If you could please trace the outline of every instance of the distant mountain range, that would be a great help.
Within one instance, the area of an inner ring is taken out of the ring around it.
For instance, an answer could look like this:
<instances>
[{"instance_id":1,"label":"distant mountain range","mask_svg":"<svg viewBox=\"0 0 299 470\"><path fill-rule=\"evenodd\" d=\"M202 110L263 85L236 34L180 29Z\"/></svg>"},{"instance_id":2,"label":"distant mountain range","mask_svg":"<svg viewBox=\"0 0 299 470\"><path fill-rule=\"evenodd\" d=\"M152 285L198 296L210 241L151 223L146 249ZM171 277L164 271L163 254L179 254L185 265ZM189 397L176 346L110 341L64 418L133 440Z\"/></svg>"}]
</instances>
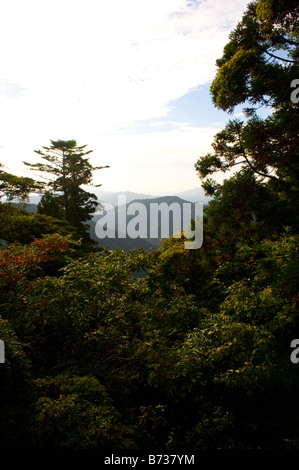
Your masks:
<instances>
[{"instance_id":1,"label":"distant mountain range","mask_svg":"<svg viewBox=\"0 0 299 470\"><path fill-rule=\"evenodd\" d=\"M156 198L152 197L149 199L133 199L121 205L112 206L112 202L108 203L103 200L103 210L99 210L89 223L91 237L99 242L99 246L111 249L120 248L126 250L136 247L142 247L147 250L154 249L159 247L162 239L166 239L175 233L179 233L190 228L191 220L195 218L195 203L175 196L166 196ZM121 220L126 221L122 223Z\"/></svg>"},{"instance_id":2,"label":"distant mountain range","mask_svg":"<svg viewBox=\"0 0 299 470\"><path fill-rule=\"evenodd\" d=\"M100 190L91 188L89 191L95 194L98 198L99 202L108 202L116 206L118 203L119 197L125 196L128 204L134 200L152 199L160 197L172 196L176 196L180 198L189 202L200 202L206 204L209 202L210 198L205 196L203 188L199 187L193 189L171 194L165 194L167 195L160 194L156 195L140 193L137 193L129 191L121 191L117 192ZM30 203L34 204L38 204L41 196L33 193L30 197Z\"/></svg>"},{"instance_id":3,"label":"distant mountain range","mask_svg":"<svg viewBox=\"0 0 299 470\"><path fill-rule=\"evenodd\" d=\"M97 190L93 191L97 196L100 202L108 202L116 206L119 205L118 202L120 197L126 197L126 202L129 203L135 200L153 199L161 197L176 196L186 201L191 202L199 202L205 204L209 202L210 198L205 196L203 188L199 187L191 190L186 190L186 191L173 194L161 195L152 195L140 193L136 193L128 191L118 192L114 192Z\"/></svg>"},{"instance_id":4,"label":"distant mountain range","mask_svg":"<svg viewBox=\"0 0 299 470\"><path fill-rule=\"evenodd\" d=\"M198 202L207 205L210 199L205 196L202 188L195 189L182 192L177 195L158 196L127 191L123 192L115 192L95 190L99 203L99 209L89 223L91 237L98 242L99 246L113 250L119 248L125 250L142 247L147 250L155 249L160 246L161 240L167 238L179 230L189 229L191 221L195 214L195 203ZM36 212L40 196L33 194L30 198L30 203L27 207L28 212ZM126 225L119 226L119 217L124 214L126 218ZM141 234L138 238L132 238L132 231L134 235ZM183 216L185 207L187 218ZM101 205L105 210L100 210ZM108 235L103 239L104 234Z\"/></svg>"}]
</instances>

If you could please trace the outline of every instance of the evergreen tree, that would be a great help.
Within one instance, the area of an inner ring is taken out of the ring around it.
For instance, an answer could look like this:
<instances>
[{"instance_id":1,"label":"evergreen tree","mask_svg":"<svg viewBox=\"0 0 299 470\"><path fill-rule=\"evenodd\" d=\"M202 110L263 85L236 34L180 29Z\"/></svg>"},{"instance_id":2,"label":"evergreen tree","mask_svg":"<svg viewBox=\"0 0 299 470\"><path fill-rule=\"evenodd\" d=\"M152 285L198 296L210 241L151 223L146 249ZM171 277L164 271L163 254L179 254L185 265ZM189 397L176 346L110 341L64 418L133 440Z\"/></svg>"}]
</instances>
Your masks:
<instances>
[{"instance_id":1,"label":"evergreen tree","mask_svg":"<svg viewBox=\"0 0 299 470\"><path fill-rule=\"evenodd\" d=\"M93 171L100 169L109 167L103 166L95 167L91 165L88 156L93 150L85 151L86 145L82 146L78 146L76 140L59 140L55 141L51 140L51 147L42 147L42 150L34 150L47 162L34 164L23 162L32 169L55 175L55 179L51 180L48 184L50 190L45 193L39 206L39 212L65 219L69 223L75 227L82 236L86 236L86 226L84 223L91 219L97 205L97 199L95 194L86 191L80 186L85 185L89 185L92 181ZM57 214L53 214L53 210L57 212Z\"/></svg>"},{"instance_id":2,"label":"evergreen tree","mask_svg":"<svg viewBox=\"0 0 299 470\"><path fill-rule=\"evenodd\" d=\"M236 119L230 120L225 129L216 134L212 147L214 151L198 159L195 166L206 192L211 195L221 191L221 186L209 177L219 171L226 172L238 169L240 173L249 171L260 183L267 186L271 193L277 195L273 199L273 211L277 204L283 204L289 216L282 223L298 230L299 224L297 207L299 192L299 144L298 137L299 117L295 86L299 75L299 10L296 2L275 2L268 0L261 0L249 4L242 20L230 35L229 41L224 48L222 57L216 61L218 71L211 87L212 101L219 108L230 113L239 105L248 105L244 108L245 122ZM258 116L257 109L262 106L269 111L269 115L264 119Z\"/></svg>"},{"instance_id":3,"label":"evergreen tree","mask_svg":"<svg viewBox=\"0 0 299 470\"><path fill-rule=\"evenodd\" d=\"M0 164L0 200L4 195L8 202L17 199L22 203L28 201L30 192L34 192L42 189L42 184L37 182L33 179L28 177L21 177L8 173L2 169L4 165Z\"/></svg>"}]
</instances>

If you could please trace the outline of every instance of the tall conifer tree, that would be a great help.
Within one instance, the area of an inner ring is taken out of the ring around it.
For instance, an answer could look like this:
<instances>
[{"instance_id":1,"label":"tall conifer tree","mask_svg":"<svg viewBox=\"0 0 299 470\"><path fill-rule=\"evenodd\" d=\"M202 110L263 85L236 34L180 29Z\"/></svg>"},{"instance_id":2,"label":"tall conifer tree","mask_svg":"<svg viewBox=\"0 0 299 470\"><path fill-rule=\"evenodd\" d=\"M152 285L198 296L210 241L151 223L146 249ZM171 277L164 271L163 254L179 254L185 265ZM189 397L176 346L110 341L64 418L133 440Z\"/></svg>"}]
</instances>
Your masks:
<instances>
[{"instance_id":1,"label":"tall conifer tree","mask_svg":"<svg viewBox=\"0 0 299 470\"><path fill-rule=\"evenodd\" d=\"M46 213L49 208L57 207L57 216L66 220L72 225L76 227L79 233L86 234L87 227L84 223L91 219L97 205L97 198L95 194L85 191L81 186L91 184L94 171L104 168L108 168L108 166L99 166L95 167L90 164L88 156L93 150L86 151L86 145L78 146L76 140L51 140L51 147L42 147L42 150L35 150L36 153L41 156L46 163L35 163L35 164L23 162L33 170L36 170L54 175L48 184L48 190L42 199L39 206L39 212Z\"/></svg>"}]
</instances>

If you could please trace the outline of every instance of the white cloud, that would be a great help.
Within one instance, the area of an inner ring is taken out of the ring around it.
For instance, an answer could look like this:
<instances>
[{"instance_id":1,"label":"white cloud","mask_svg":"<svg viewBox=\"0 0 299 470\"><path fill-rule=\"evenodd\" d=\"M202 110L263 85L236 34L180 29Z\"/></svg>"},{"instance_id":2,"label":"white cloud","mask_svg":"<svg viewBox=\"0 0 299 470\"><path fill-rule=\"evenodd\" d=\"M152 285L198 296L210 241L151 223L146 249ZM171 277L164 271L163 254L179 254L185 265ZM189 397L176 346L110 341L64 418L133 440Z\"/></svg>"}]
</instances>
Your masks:
<instances>
[{"instance_id":1,"label":"white cloud","mask_svg":"<svg viewBox=\"0 0 299 470\"><path fill-rule=\"evenodd\" d=\"M93 164L104 163L110 165L109 169L101 170L97 173L94 180L95 184L102 183L104 189L119 190L132 190L151 193L165 192L171 189L177 192L199 186L200 182L194 168L194 164L198 158L211 150L210 146L214 135L220 128L212 127L206 128L192 127L184 122L180 127L172 130L161 132L157 130L150 133L131 135L120 134L116 139L113 135L100 138L98 149L90 159Z\"/></svg>"},{"instance_id":2,"label":"white cloud","mask_svg":"<svg viewBox=\"0 0 299 470\"><path fill-rule=\"evenodd\" d=\"M238 0L193 2L182 0L115 0L111 2L100 0L53 0L49 1L31 0L11 0L1 4L0 11L2 20L0 39L2 45L0 81L4 84L11 84L10 88L0 87L0 123L2 134L0 144L6 148L0 152L8 162L19 166L22 160L33 158L33 149L48 144L50 139L76 138L79 143L90 143L104 156L101 146L103 134L116 132L121 127L127 127L140 120L167 116L170 102L182 96L194 87L209 82L215 74L215 61L221 54L229 33L241 16L248 2ZM114 158L119 157L120 147Z\"/></svg>"}]
</instances>

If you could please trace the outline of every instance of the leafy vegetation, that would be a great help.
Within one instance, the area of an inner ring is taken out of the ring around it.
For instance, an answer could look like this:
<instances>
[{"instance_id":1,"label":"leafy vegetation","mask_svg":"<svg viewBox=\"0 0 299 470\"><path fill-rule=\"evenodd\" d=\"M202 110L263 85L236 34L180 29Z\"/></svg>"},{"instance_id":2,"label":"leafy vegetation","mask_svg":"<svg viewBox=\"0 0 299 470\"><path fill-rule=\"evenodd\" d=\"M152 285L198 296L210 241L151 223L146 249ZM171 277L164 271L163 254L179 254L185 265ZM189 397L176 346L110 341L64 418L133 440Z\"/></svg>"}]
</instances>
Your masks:
<instances>
[{"instance_id":1,"label":"leafy vegetation","mask_svg":"<svg viewBox=\"0 0 299 470\"><path fill-rule=\"evenodd\" d=\"M86 145L82 146L78 146L75 140L64 141L62 140L55 141L51 140L51 145L35 152L43 158L47 163L38 163L32 164L24 162L30 169L54 175L54 178L48 184L49 190L46 191L39 204L38 209L39 213L57 217L65 220L71 225L75 227L82 237L88 240L86 221L90 221L95 210L97 205L97 199L95 195L84 190L81 186L91 184L93 172L100 169L107 168L109 166L93 167L90 163L87 156L93 151L85 151Z\"/></svg>"},{"instance_id":2,"label":"leafy vegetation","mask_svg":"<svg viewBox=\"0 0 299 470\"><path fill-rule=\"evenodd\" d=\"M228 110L245 101L253 104L270 102L274 113L263 121L250 111L246 122L232 121L214 139L215 154L201 157L195 165L205 188L213 197L205 211L203 246L197 250L185 250L183 238L167 238L157 252L137 248L128 251L84 248L72 211L63 204L65 193L72 202L72 167L66 158L67 183L64 188L61 167L57 169L58 179L49 187L59 193L46 192L37 215L5 203L0 204L1 222L0 237L5 241L0 250L0 338L5 342L5 363L0 365L0 449L139 449L143 450L260 449L299 449L298 365L290 360L292 340L299 335L299 293L298 170L298 105L287 98L285 90L298 67L298 3L261 0L251 4L225 47L211 91L216 105ZM218 171L227 172L239 168L220 185L209 178ZM87 172L89 181L91 168L78 157L76 143L68 143ZM85 222L91 212L88 200L82 201ZM276 58L281 50L288 53L288 60L282 61ZM49 159L52 166L58 161Z\"/></svg>"}]
</instances>

